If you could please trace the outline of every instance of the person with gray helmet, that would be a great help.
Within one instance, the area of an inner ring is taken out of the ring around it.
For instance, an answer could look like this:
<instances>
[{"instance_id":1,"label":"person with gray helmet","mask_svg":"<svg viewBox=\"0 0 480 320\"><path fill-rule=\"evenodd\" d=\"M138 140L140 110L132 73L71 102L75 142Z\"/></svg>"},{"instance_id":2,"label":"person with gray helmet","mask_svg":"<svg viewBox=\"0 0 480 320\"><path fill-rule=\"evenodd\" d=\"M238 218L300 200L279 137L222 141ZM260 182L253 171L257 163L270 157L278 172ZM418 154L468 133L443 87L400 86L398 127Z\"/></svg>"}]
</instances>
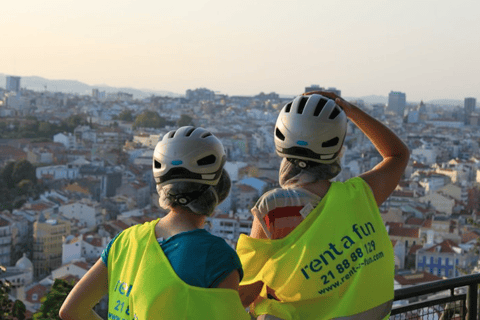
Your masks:
<instances>
[{"instance_id":1,"label":"person with gray helmet","mask_svg":"<svg viewBox=\"0 0 480 320\"><path fill-rule=\"evenodd\" d=\"M250 306L251 313L261 319L388 319L393 299L394 256L392 246L377 207L393 192L402 176L409 159L409 151L406 145L387 127L354 105L332 93L323 91L307 93L297 97L283 107L277 119L274 135L276 152L282 159L279 174L280 188L266 192L252 209L254 220L250 237L241 235L237 245L237 250L246 273L240 285L240 295L244 306ZM341 172L341 160L348 118L369 138L383 159L375 168L344 182L331 181Z\"/></svg>"},{"instance_id":2,"label":"person with gray helmet","mask_svg":"<svg viewBox=\"0 0 480 320\"><path fill-rule=\"evenodd\" d=\"M211 234L204 229L205 220L227 196L232 182L224 168L226 157L223 145L212 133L202 128L187 126L168 132L156 146L153 156L153 173L161 207L170 210L166 216L141 225L130 227L119 234L108 244L101 257L74 288L65 301L60 311L61 319L100 319L92 308L105 294L109 295L109 319L250 319L242 305L238 292L239 281L243 278L243 270L237 254L224 240Z\"/></svg>"}]
</instances>

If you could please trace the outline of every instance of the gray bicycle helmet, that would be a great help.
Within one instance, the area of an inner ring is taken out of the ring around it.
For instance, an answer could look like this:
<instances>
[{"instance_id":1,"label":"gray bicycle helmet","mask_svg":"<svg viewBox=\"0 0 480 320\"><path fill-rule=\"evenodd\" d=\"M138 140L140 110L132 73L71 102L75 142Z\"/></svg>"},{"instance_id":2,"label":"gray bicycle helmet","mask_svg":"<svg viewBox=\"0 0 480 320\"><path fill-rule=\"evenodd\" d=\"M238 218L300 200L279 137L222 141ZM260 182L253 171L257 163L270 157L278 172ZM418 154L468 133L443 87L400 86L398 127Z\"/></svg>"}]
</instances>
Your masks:
<instances>
[{"instance_id":1,"label":"gray bicycle helmet","mask_svg":"<svg viewBox=\"0 0 480 320\"><path fill-rule=\"evenodd\" d=\"M185 126L167 133L163 138L156 146L153 157L153 173L157 186L157 192L165 183L180 182L194 182L207 185L216 185L221 177L223 167L226 161L226 155L222 143L210 132L202 128L198 128L191 126Z\"/></svg>"},{"instance_id":2,"label":"gray bicycle helmet","mask_svg":"<svg viewBox=\"0 0 480 320\"><path fill-rule=\"evenodd\" d=\"M277 154L282 157L311 161L319 163L330 164L334 162L339 156L346 135L347 121L347 117L343 109L336 104L334 100L328 98L317 94L313 94L308 96L299 96L284 106L278 116L275 128L274 139Z\"/></svg>"}]
</instances>

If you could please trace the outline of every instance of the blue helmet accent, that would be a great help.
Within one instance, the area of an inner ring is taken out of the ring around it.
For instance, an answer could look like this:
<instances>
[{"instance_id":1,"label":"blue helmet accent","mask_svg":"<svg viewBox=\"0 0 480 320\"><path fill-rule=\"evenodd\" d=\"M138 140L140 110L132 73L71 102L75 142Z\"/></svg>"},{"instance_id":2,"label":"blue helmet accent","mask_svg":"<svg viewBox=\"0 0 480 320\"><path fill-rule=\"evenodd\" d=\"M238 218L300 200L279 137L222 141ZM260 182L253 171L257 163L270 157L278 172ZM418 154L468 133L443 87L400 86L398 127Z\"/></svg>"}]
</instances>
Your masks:
<instances>
[{"instance_id":1,"label":"blue helmet accent","mask_svg":"<svg viewBox=\"0 0 480 320\"><path fill-rule=\"evenodd\" d=\"M300 140L298 142L297 140L297 145L303 146L307 146L308 144L308 142Z\"/></svg>"},{"instance_id":2,"label":"blue helmet accent","mask_svg":"<svg viewBox=\"0 0 480 320\"><path fill-rule=\"evenodd\" d=\"M183 164L183 161L179 160L175 160L170 163L173 165L179 165Z\"/></svg>"}]
</instances>

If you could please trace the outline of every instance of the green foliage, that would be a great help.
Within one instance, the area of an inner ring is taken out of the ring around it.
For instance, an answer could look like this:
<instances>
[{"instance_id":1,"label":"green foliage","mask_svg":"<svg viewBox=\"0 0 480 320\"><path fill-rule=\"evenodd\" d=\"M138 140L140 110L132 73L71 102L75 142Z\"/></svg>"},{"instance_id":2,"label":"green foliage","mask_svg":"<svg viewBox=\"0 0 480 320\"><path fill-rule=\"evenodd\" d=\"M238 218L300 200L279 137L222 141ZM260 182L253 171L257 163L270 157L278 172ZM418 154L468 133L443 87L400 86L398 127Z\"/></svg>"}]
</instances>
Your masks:
<instances>
[{"instance_id":1,"label":"green foliage","mask_svg":"<svg viewBox=\"0 0 480 320\"><path fill-rule=\"evenodd\" d=\"M41 193L41 185L38 184L35 167L28 160L21 160L16 162L9 162L0 172L0 210L10 210L21 207L30 197L35 198Z\"/></svg>"},{"instance_id":2,"label":"green foliage","mask_svg":"<svg viewBox=\"0 0 480 320\"><path fill-rule=\"evenodd\" d=\"M84 116L78 115L73 115L63 121L59 124L51 123L47 121L39 121L34 117L28 117L23 119L17 120L4 121L0 122L0 138L8 138L12 139L25 138L47 138L50 142L54 134L61 132L72 132L79 125L84 125L88 124Z\"/></svg>"},{"instance_id":3,"label":"green foliage","mask_svg":"<svg viewBox=\"0 0 480 320\"><path fill-rule=\"evenodd\" d=\"M129 110L123 110L118 116L118 120L126 121L131 122L135 119L134 118L132 112Z\"/></svg>"},{"instance_id":4,"label":"green foliage","mask_svg":"<svg viewBox=\"0 0 480 320\"><path fill-rule=\"evenodd\" d=\"M182 114L180 118L176 123L178 127L193 125L193 118L187 115Z\"/></svg>"},{"instance_id":5,"label":"green foliage","mask_svg":"<svg viewBox=\"0 0 480 320\"><path fill-rule=\"evenodd\" d=\"M74 283L68 283L67 281L60 279L56 279L52 287L52 288L42 300L42 304L40 308L39 312L35 313L33 317L34 320L51 320L55 319L62 320L59 316L59 312L62 305L67 296L74 286Z\"/></svg>"},{"instance_id":6,"label":"green foliage","mask_svg":"<svg viewBox=\"0 0 480 320\"><path fill-rule=\"evenodd\" d=\"M133 127L136 128L140 127L149 128L163 128L166 124L166 119L162 117L161 118L157 112L149 111L148 110L141 113L141 114L136 117Z\"/></svg>"},{"instance_id":7,"label":"green foliage","mask_svg":"<svg viewBox=\"0 0 480 320\"><path fill-rule=\"evenodd\" d=\"M36 183L37 181L36 174L36 170L35 168L29 161L25 160L21 160L16 162L13 168L12 176L13 184L17 185L24 180L28 180L32 182L32 183Z\"/></svg>"}]
</instances>

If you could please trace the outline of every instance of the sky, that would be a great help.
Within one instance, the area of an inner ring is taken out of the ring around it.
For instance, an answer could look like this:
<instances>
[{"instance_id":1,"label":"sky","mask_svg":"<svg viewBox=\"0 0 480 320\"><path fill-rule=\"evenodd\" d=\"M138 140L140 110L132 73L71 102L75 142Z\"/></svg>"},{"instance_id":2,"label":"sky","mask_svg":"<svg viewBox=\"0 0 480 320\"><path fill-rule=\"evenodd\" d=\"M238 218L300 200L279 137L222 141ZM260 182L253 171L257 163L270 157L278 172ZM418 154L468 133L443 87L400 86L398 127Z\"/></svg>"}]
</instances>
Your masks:
<instances>
[{"instance_id":1,"label":"sky","mask_svg":"<svg viewBox=\"0 0 480 320\"><path fill-rule=\"evenodd\" d=\"M2 2L0 25L0 73L19 76L38 76L50 79L78 80L87 84L169 91L184 94L186 90L204 87L227 95L254 95L261 92L293 95L302 93L305 87L313 84L340 89L343 96L356 97L371 95L387 96L390 91L406 92L407 100L460 99L475 97L480 101L480 1L410 0L339 0L335 1L233 0L224 1L186 0L167 1L149 0L82 0L18 0Z\"/></svg>"}]
</instances>

